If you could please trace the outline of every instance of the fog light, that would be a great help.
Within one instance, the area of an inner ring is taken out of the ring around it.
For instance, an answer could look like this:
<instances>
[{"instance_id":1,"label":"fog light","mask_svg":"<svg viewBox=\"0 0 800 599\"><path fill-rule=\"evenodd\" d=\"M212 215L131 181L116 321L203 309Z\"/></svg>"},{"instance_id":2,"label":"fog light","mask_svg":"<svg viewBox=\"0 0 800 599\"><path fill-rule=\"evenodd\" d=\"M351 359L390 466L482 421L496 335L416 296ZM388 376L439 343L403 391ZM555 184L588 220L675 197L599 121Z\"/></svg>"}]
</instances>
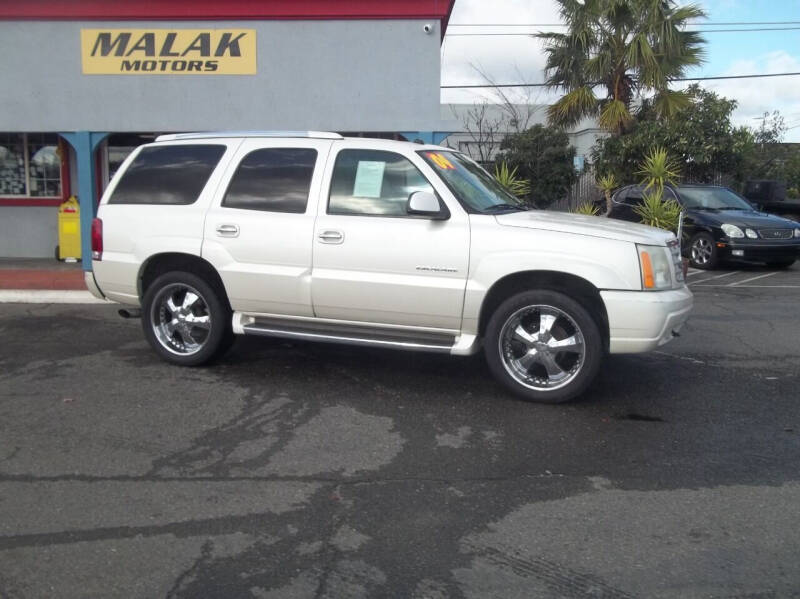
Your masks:
<instances>
[{"instance_id":1,"label":"fog light","mask_svg":"<svg viewBox=\"0 0 800 599\"><path fill-rule=\"evenodd\" d=\"M732 255L734 256L743 257L744 255L744 250L732 250Z\"/></svg>"}]
</instances>

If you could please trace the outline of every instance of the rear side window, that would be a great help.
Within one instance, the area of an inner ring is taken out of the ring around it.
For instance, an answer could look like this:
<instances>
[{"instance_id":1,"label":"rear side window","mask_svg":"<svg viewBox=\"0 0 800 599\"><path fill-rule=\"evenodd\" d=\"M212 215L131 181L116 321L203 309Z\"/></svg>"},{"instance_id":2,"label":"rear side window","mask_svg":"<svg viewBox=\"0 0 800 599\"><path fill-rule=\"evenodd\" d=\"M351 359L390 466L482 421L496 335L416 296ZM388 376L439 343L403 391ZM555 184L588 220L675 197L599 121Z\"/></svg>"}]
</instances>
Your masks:
<instances>
[{"instance_id":1,"label":"rear side window","mask_svg":"<svg viewBox=\"0 0 800 599\"><path fill-rule=\"evenodd\" d=\"M246 155L237 168L222 202L222 206L232 208L291 213L305 213L310 187L317 156L317 150L306 148L266 148L253 151Z\"/></svg>"},{"instance_id":2,"label":"rear side window","mask_svg":"<svg viewBox=\"0 0 800 599\"><path fill-rule=\"evenodd\" d=\"M186 205L194 203L198 198L210 176L225 151L226 147L221 145L176 145L172 146L150 147L142 149L122 176L109 200L108 204L137 204Z\"/></svg>"}]
</instances>

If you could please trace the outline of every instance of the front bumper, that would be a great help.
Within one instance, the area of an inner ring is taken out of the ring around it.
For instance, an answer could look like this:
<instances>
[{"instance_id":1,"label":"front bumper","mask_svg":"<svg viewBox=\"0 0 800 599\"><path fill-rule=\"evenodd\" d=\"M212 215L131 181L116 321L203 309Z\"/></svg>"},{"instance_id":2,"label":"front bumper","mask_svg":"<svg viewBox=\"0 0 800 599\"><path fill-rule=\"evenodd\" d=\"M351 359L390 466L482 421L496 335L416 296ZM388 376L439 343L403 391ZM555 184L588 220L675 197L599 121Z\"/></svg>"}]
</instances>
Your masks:
<instances>
[{"instance_id":1,"label":"front bumper","mask_svg":"<svg viewBox=\"0 0 800 599\"><path fill-rule=\"evenodd\" d=\"M767 262L776 261L782 261L800 258L800 239L795 239L780 241L747 240L736 239L723 241L726 247L720 248L718 244L718 251L721 258Z\"/></svg>"},{"instance_id":2,"label":"front bumper","mask_svg":"<svg viewBox=\"0 0 800 599\"><path fill-rule=\"evenodd\" d=\"M609 348L610 353L638 353L650 351L670 341L685 323L693 306L693 295L685 285L679 289L660 291L601 291L601 296L605 304L609 322L610 339Z\"/></svg>"}]
</instances>

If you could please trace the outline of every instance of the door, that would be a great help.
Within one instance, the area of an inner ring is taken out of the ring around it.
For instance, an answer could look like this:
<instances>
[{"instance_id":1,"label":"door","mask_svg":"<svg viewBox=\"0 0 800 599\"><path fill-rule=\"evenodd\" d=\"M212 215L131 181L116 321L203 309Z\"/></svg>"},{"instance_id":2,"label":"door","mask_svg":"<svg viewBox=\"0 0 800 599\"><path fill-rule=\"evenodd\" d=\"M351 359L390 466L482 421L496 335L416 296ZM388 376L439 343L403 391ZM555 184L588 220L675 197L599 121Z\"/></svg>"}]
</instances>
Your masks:
<instances>
[{"instance_id":1,"label":"door","mask_svg":"<svg viewBox=\"0 0 800 599\"><path fill-rule=\"evenodd\" d=\"M299 316L313 316L311 301L311 265L312 243L319 191L330 141L300 138L284 139L250 138L243 142L227 171L214 202L206 217L202 254L220 273L233 309L238 311Z\"/></svg>"},{"instance_id":2,"label":"door","mask_svg":"<svg viewBox=\"0 0 800 599\"><path fill-rule=\"evenodd\" d=\"M312 281L312 292L315 315L323 318L391 325L437 328L455 331L460 329L464 294L469 261L469 225L466 214L457 204L448 208L442 198L425 174L432 176L430 169L419 156L336 144L341 148L329 159L326 178L330 183L320 200L319 213L315 230ZM416 190L437 194L442 208L443 219L412 215L407 212L407 199Z\"/></svg>"}]
</instances>

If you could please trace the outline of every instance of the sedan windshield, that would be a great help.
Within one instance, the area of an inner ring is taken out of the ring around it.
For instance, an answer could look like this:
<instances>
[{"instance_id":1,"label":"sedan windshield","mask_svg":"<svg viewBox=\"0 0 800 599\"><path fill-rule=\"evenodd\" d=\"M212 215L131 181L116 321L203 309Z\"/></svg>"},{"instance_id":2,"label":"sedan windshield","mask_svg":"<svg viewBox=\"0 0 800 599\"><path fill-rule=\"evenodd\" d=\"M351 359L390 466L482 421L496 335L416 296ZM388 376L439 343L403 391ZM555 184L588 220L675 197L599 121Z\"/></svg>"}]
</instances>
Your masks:
<instances>
[{"instance_id":1,"label":"sedan windshield","mask_svg":"<svg viewBox=\"0 0 800 599\"><path fill-rule=\"evenodd\" d=\"M687 208L697 209L740 210L753 210L752 206L733 192L728 189L719 187L683 187L678 190L681 198L684 204Z\"/></svg>"},{"instance_id":2,"label":"sedan windshield","mask_svg":"<svg viewBox=\"0 0 800 599\"><path fill-rule=\"evenodd\" d=\"M473 211L486 214L494 214L513 211L521 211L529 209L520 200L510 193L493 177L473 160L460 153L444 151L423 151L419 153L439 175L458 199L467 207Z\"/></svg>"}]
</instances>

